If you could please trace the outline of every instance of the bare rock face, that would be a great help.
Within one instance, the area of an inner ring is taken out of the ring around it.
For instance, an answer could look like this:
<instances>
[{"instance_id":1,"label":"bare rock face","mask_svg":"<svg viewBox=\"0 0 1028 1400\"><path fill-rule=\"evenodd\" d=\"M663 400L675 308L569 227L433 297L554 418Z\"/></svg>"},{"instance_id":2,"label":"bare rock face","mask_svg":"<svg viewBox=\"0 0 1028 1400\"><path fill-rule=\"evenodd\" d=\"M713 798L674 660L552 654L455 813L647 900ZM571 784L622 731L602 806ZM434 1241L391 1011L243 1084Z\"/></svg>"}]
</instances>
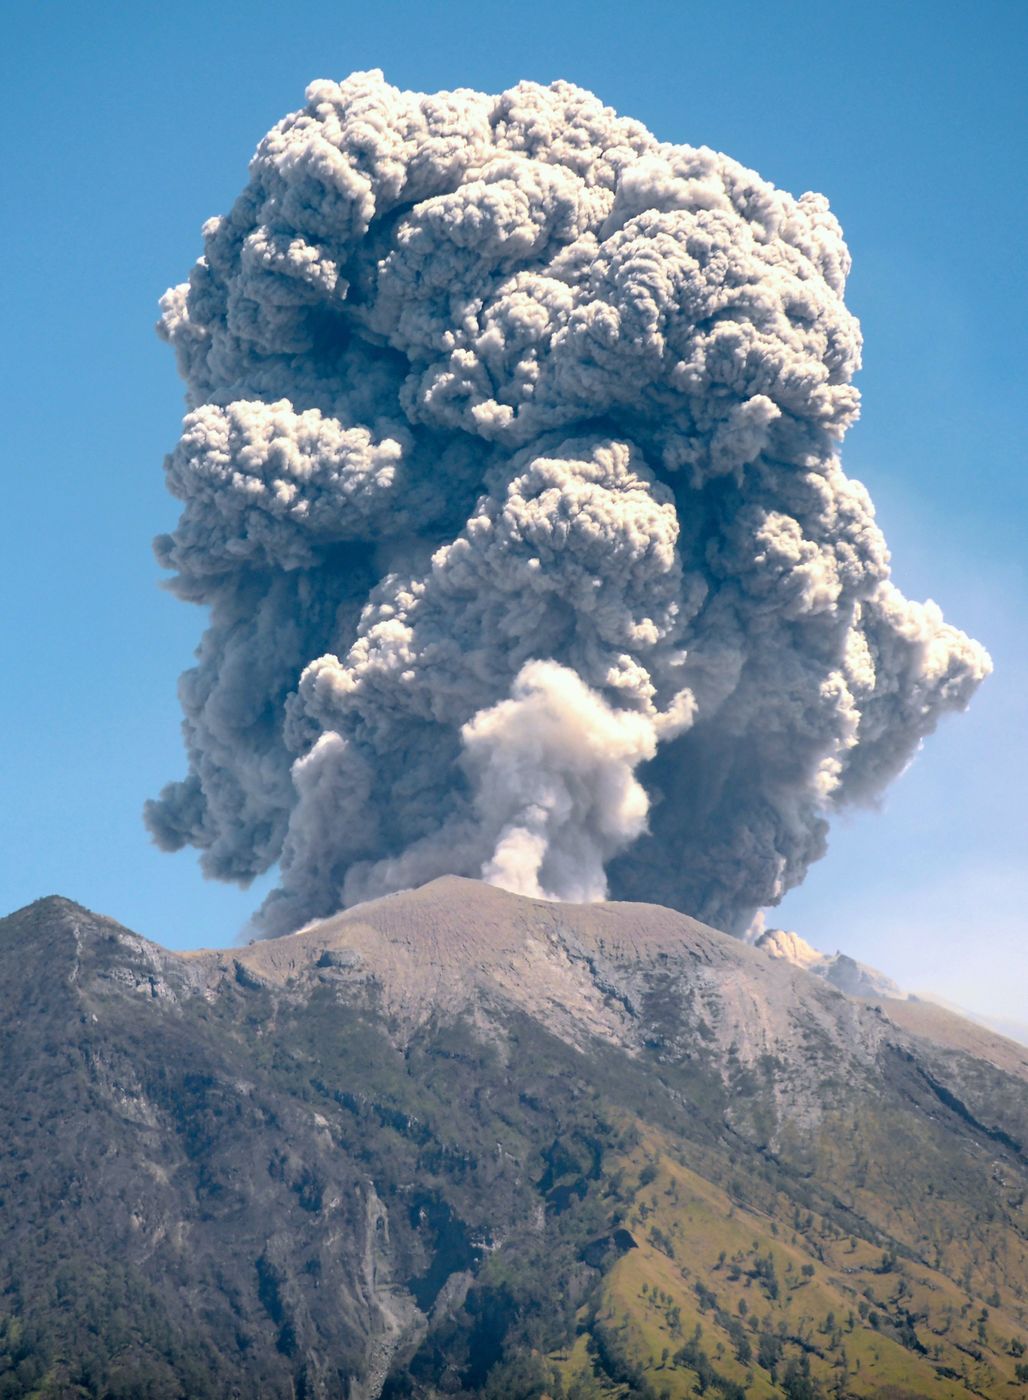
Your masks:
<instances>
[{"instance_id":1,"label":"bare rock face","mask_svg":"<svg viewBox=\"0 0 1028 1400\"><path fill-rule=\"evenodd\" d=\"M366 904L285 937L223 951L174 954L63 899L44 899L0 923L0 1396L338 1397L692 1394L876 1394L900 1383L913 1395L1012 1394L1025 1319L1023 1205L1028 1177L1028 1051L936 1007L876 996L837 959L833 976L795 955L771 956L671 910L643 904L556 904L452 877Z\"/></svg>"},{"instance_id":2,"label":"bare rock face","mask_svg":"<svg viewBox=\"0 0 1028 1400\"><path fill-rule=\"evenodd\" d=\"M818 951L794 932L780 929L769 929L756 939L755 945L773 958L786 960L827 981L852 997L905 1000L907 995L898 985L878 970L858 962L842 952L829 955Z\"/></svg>"}]
</instances>

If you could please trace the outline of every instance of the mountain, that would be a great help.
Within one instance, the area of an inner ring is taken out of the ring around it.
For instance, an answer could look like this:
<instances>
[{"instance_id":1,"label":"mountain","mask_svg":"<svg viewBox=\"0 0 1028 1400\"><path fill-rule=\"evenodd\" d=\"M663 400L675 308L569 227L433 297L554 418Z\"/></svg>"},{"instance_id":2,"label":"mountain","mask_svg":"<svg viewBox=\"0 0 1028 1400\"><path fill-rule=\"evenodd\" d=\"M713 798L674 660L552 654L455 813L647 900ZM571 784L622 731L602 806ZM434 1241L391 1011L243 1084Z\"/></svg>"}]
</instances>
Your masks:
<instances>
[{"instance_id":1,"label":"mountain","mask_svg":"<svg viewBox=\"0 0 1028 1400\"><path fill-rule=\"evenodd\" d=\"M964 1018L974 1021L1008 1039L1015 1041L1023 1046L1028 1047L1028 1022L1008 1018L987 1016L973 1010L954 1004L946 999L928 992L921 992L916 999L933 1003Z\"/></svg>"},{"instance_id":2,"label":"mountain","mask_svg":"<svg viewBox=\"0 0 1028 1400\"><path fill-rule=\"evenodd\" d=\"M1011 1019L987 1016L951 1002L940 996L925 992L918 994L906 991L879 970L856 960L841 952L830 955L819 951L794 932L771 927L752 939L754 945L773 957L784 959L814 975L823 978L849 995L861 998L882 998L928 1002L981 1025L1001 1036L1028 1048L1028 1024Z\"/></svg>"},{"instance_id":3,"label":"mountain","mask_svg":"<svg viewBox=\"0 0 1028 1400\"><path fill-rule=\"evenodd\" d=\"M756 939L755 944L770 956L784 959L827 981L849 995L864 998L905 999L907 995L898 985L879 971L840 952L830 955L818 951L794 932L778 929L768 929Z\"/></svg>"},{"instance_id":4,"label":"mountain","mask_svg":"<svg viewBox=\"0 0 1028 1400\"><path fill-rule=\"evenodd\" d=\"M225 951L172 953L64 899L44 898L0 923L0 1397L310 1400L458 1396L513 1400L603 1397L1016 1396L1028 1374L1028 1253L1025 1236L1028 1051L926 1002L853 999L826 980L667 909L641 904L555 905L449 877L345 912L290 936Z\"/></svg>"}]
</instances>

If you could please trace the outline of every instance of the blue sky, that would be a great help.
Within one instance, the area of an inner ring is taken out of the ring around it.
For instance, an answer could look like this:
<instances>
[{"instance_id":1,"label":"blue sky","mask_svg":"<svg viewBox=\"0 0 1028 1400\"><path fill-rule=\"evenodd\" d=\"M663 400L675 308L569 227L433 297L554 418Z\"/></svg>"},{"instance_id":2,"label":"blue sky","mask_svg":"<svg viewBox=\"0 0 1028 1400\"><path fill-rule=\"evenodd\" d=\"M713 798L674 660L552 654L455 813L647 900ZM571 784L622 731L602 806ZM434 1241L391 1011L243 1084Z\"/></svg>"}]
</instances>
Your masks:
<instances>
[{"instance_id":1,"label":"blue sky","mask_svg":"<svg viewBox=\"0 0 1028 1400\"><path fill-rule=\"evenodd\" d=\"M790 191L823 190L843 222L854 259L849 300L865 327L864 416L847 440L844 465L871 488L904 592L929 597L992 650L997 669L968 714L947 722L878 809L836 823L830 855L770 920L883 967L900 980L985 1012L1028 1019L1025 923L1028 906L1028 566L1028 486L1024 466L1025 67L1028 7L1022 3L785 4L717 3L378 3L77 4L15 1L4 8L5 216L1 227L5 337L2 619L6 685L0 691L4 829L0 850L0 910L59 891L175 947L230 941L259 896L203 881L193 855L163 856L150 845L139 816L142 801L182 769L175 684L198 638L200 616L160 591L149 540L176 519L160 465L177 436L182 402L170 352L151 333L159 294L186 274L200 247L200 223L230 206L257 140L278 117L300 104L307 81L374 65L400 86L505 88L520 78L576 80L669 140L717 146Z\"/></svg>"}]
</instances>

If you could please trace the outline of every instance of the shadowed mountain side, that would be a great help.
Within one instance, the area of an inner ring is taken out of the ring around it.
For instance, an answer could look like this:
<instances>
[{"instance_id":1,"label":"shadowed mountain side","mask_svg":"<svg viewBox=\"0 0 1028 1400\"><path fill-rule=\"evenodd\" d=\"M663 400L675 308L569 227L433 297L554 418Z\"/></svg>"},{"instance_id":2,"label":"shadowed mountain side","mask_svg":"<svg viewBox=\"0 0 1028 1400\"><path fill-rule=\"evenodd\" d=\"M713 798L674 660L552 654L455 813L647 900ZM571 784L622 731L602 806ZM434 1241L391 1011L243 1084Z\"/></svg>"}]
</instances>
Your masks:
<instances>
[{"instance_id":1,"label":"shadowed mountain side","mask_svg":"<svg viewBox=\"0 0 1028 1400\"><path fill-rule=\"evenodd\" d=\"M1028 1052L980 1027L922 1003L854 1000L820 978L663 907L635 904L560 905L452 877L360 906L289 936L230 950L172 953L64 899L44 899L0 922L0 1397L196 1400L232 1395L277 1400L594 1397L940 1397L1013 1395L1028 1334L1025 1231Z\"/></svg>"}]
</instances>

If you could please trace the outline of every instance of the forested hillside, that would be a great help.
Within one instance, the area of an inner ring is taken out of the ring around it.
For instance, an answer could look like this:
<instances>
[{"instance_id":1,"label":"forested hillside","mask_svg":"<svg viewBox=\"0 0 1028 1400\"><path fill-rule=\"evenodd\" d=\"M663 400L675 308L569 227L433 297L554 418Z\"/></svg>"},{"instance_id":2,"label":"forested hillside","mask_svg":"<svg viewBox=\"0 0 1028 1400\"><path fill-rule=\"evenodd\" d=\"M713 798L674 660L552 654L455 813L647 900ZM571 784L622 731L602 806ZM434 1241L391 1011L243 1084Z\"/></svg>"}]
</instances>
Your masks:
<instances>
[{"instance_id":1,"label":"forested hillside","mask_svg":"<svg viewBox=\"0 0 1028 1400\"><path fill-rule=\"evenodd\" d=\"M175 1400L215 1397L606 1397L1015 1397L1028 1377L1025 1232L1026 1056L1014 1045L945 1015L851 1000L829 985L672 912L639 905L556 906L453 879L351 911L300 934L222 953L174 955L65 900L43 900L0 924L0 1396Z\"/></svg>"}]
</instances>

